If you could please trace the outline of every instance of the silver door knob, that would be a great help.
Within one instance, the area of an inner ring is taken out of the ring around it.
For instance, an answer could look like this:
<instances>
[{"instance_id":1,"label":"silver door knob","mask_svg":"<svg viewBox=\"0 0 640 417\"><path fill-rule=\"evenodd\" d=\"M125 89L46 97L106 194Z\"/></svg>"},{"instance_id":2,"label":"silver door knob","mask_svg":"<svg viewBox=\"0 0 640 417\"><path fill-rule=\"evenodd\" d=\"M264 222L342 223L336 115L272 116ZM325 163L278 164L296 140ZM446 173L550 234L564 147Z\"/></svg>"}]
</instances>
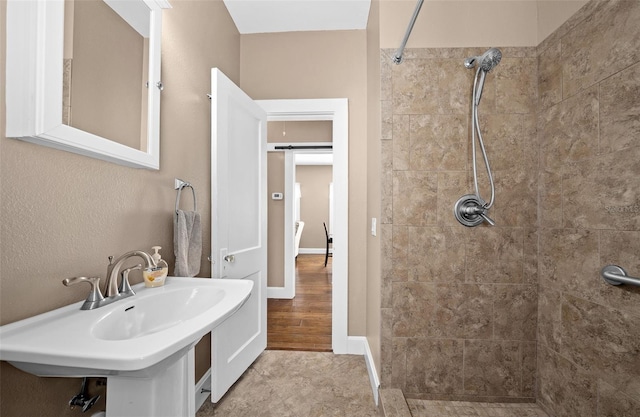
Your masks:
<instances>
[{"instance_id":1,"label":"silver door knob","mask_svg":"<svg viewBox=\"0 0 640 417\"><path fill-rule=\"evenodd\" d=\"M225 255L223 259L228 262L231 263L233 263L235 260L235 256L233 255Z\"/></svg>"}]
</instances>

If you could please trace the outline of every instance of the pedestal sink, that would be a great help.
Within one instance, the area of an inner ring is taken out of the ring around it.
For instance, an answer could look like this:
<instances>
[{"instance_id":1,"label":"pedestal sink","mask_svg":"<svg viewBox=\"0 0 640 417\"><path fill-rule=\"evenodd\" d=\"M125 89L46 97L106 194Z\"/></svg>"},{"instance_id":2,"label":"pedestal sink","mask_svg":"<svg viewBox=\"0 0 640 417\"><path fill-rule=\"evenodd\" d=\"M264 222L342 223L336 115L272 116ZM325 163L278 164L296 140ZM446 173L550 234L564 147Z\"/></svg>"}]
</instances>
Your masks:
<instances>
[{"instance_id":1,"label":"pedestal sink","mask_svg":"<svg viewBox=\"0 0 640 417\"><path fill-rule=\"evenodd\" d=\"M136 295L94 310L80 310L81 302L0 327L0 359L22 370L38 376L77 377L91 376L107 378L107 417L195 416L194 369L193 346L206 334L236 312L249 297L253 285L252 281L169 277L164 287L146 288L140 284L133 287Z\"/></svg>"}]
</instances>

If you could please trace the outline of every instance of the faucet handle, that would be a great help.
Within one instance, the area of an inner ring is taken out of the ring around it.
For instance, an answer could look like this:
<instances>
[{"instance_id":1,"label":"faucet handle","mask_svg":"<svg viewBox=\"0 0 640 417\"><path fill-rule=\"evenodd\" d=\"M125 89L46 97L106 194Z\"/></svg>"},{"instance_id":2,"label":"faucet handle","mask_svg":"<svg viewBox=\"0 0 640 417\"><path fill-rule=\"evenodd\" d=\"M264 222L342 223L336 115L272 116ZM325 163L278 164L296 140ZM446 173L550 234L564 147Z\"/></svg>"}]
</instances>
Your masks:
<instances>
[{"instance_id":1,"label":"faucet handle","mask_svg":"<svg viewBox=\"0 0 640 417\"><path fill-rule=\"evenodd\" d=\"M135 295L135 293L131 287L128 278L130 271L135 270L142 270L142 264L137 265L129 268L124 269L121 273L121 280L120 285L118 289L120 295Z\"/></svg>"},{"instance_id":2,"label":"faucet handle","mask_svg":"<svg viewBox=\"0 0 640 417\"><path fill-rule=\"evenodd\" d=\"M99 288L100 277L86 277L82 276L80 277L66 278L61 282L66 286L71 286L79 283L86 282L91 285L91 289L89 294L83 305L81 306L81 310L89 310L97 307L104 298Z\"/></svg>"}]
</instances>

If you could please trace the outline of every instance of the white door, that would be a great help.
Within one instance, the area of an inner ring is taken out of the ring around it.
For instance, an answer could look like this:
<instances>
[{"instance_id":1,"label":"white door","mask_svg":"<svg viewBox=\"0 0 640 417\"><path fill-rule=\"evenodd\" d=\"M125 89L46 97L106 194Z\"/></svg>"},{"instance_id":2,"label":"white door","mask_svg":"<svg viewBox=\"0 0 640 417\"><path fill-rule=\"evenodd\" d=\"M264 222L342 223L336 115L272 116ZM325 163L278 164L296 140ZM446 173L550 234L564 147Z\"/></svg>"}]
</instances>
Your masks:
<instances>
[{"instance_id":1,"label":"white door","mask_svg":"<svg viewBox=\"0 0 640 417\"><path fill-rule=\"evenodd\" d=\"M267 267L266 244L267 240L266 195L266 112L219 70L214 68L212 72L212 182L212 235L213 278L251 279L255 284L251 296L240 310L212 332L212 388L211 402L217 402L266 347L266 277Z\"/></svg>"}]
</instances>

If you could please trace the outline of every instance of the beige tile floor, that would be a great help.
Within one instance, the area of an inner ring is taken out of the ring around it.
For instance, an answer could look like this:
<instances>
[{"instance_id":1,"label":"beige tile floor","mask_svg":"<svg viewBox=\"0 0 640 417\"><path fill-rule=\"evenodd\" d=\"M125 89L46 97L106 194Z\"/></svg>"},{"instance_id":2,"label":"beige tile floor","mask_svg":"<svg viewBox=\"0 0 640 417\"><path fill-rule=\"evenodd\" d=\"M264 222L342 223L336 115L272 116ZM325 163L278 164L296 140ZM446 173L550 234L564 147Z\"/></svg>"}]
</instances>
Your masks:
<instances>
[{"instance_id":1,"label":"beige tile floor","mask_svg":"<svg viewBox=\"0 0 640 417\"><path fill-rule=\"evenodd\" d=\"M450 401L434 401L407 399L407 403L413 417L547 417L547 414L539 407L535 404L527 403L490 403Z\"/></svg>"},{"instance_id":2,"label":"beige tile floor","mask_svg":"<svg viewBox=\"0 0 640 417\"><path fill-rule=\"evenodd\" d=\"M236 383L218 404L212 404L207 400L197 413L196 417L375 417L380 415L374 401L363 356L345 355L335 355L331 353L268 350L264 352ZM548 417L536 404L483 403L471 402L437 401L406 399L412 417Z\"/></svg>"},{"instance_id":3,"label":"beige tile floor","mask_svg":"<svg viewBox=\"0 0 640 417\"><path fill-rule=\"evenodd\" d=\"M345 355L335 355L331 353L268 350L264 352L236 383L219 403L214 405L207 400L197 413L195 417L212 417L216 416L235 417L364 417L375 417L379 416L373 397L365 362L363 356Z\"/></svg>"}]
</instances>

